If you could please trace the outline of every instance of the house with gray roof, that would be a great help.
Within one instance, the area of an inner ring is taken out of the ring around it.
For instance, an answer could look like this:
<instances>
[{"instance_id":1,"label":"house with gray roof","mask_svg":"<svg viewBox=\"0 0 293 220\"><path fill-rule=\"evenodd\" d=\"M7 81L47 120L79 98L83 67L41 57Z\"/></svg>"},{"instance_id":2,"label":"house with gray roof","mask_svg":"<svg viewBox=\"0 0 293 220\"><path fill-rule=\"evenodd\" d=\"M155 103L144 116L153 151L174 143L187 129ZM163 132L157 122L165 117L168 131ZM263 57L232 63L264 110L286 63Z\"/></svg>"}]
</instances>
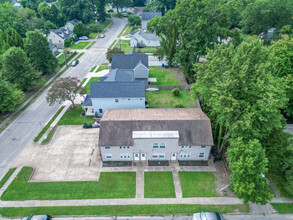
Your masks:
<instances>
[{"instance_id":1,"label":"house with gray roof","mask_svg":"<svg viewBox=\"0 0 293 220\"><path fill-rule=\"evenodd\" d=\"M141 15L142 25L142 29L147 30L147 24L149 21L157 16L157 17L161 17L162 16L161 12L142 12Z\"/></svg>"},{"instance_id":2,"label":"house with gray roof","mask_svg":"<svg viewBox=\"0 0 293 220\"><path fill-rule=\"evenodd\" d=\"M74 20L68 21L67 22L65 26L65 28L69 29L72 33L73 32L74 26L77 24L83 22L81 21L76 19L72 19Z\"/></svg>"},{"instance_id":3,"label":"house with gray roof","mask_svg":"<svg viewBox=\"0 0 293 220\"><path fill-rule=\"evenodd\" d=\"M152 33L149 33L145 31L139 31L135 33L130 40L130 46L133 47L145 46L158 47L160 46L160 38L157 37L156 34Z\"/></svg>"},{"instance_id":4,"label":"house with gray roof","mask_svg":"<svg viewBox=\"0 0 293 220\"><path fill-rule=\"evenodd\" d=\"M145 86L143 82L119 81L120 82L115 81L111 82L112 81L105 81L101 82L91 82L91 87L90 94L86 96L82 106L86 109L86 115L93 115L96 111L98 116L103 116L106 110L111 109L139 108L145 108Z\"/></svg>"},{"instance_id":5,"label":"house with gray roof","mask_svg":"<svg viewBox=\"0 0 293 220\"><path fill-rule=\"evenodd\" d=\"M208 161L212 145L214 145L210 120L200 108L187 108L183 109L175 108L155 109L111 109L106 111L100 122L99 143L102 161L145 161L149 160L156 161L167 161L172 160L191 161Z\"/></svg>"},{"instance_id":6,"label":"house with gray roof","mask_svg":"<svg viewBox=\"0 0 293 220\"><path fill-rule=\"evenodd\" d=\"M59 48L63 48L64 44L64 42L67 38L71 38L73 36L73 32L68 29L64 27L62 27L58 29L51 29L50 32L49 36L47 38L49 42L51 40L53 44L57 46Z\"/></svg>"}]
</instances>

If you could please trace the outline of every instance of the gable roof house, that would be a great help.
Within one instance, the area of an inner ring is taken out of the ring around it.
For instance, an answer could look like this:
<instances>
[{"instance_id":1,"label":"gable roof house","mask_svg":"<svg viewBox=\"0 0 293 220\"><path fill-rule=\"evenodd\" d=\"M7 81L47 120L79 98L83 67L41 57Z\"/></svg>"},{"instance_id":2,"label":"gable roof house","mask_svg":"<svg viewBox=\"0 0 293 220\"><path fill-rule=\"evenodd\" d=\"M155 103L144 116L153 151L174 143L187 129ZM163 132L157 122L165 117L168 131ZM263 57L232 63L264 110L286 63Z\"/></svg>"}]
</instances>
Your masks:
<instances>
[{"instance_id":1,"label":"gable roof house","mask_svg":"<svg viewBox=\"0 0 293 220\"><path fill-rule=\"evenodd\" d=\"M152 33L148 33L144 31L138 31L138 32L134 34L130 40L130 46L133 47L139 47L140 45L147 46L157 47L160 46L160 38L157 37L156 34Z\"/></svg>"},{"instance_id":2,"label":"gable roof house","mask_svg":"<svg viewBox=\"0 0 293 220\"><path fill-rule=\"evenodd\" d=\"M49 46L53 54L56 55L58 54L58 47L52 43L52 39L49 39Z\"/></svg>"},{"instance_id":3,"label":"gable roof house","mask_svg":"<svg viewBox=\"0 0 293 220\"><path fill-rule=\"evenodd\" d=\"M100 82L91 82L91 87L90 94L86 96L82 106L86 109L86 115L93 115L96 111L98 116L102 116L107 109L114 109L121 108L119 109L132 108L145 108L145 87L148 83L148 76L149 72L148 63L148 55L144 54L138 54L134 50L127 54L114 54L112 57L112 65L108 74L100 78Z\"/></svg>"},{"instance_id":4,"label":"gable roof house","mask_svg":"<svg viewBox=\"0 0 293 220\"><path fill-rule=\"evenodd\" d=\"M82 21L75 19L74 19L70 21L66 21L68 22L66 23L65 28L69 29L72 33L74 28L74 27L77 23L81 23Z\"/></svg>"},{"instance_id":5,"label":"gable roof house","mask_svg":"<svg viewBox=\"0 0 293 220\"><path fill-rule=\"evenodd\" d=\"M142 29L147 30L147 24L149 21L157 16L157 17L161 17L162 16L161 12L142 12L141 15L142 25Z\"/></svg>"},{"instance_id":6,"label":"gable roof house","mask_svg":"<svg viewBox=\"0 0 293 220\"><path fill-rule=\"evenodd\" d=\"M14 1L14 0L11 2L14 7L17 7L21 9L23 8L22 4L18 1Z\"/></svg>"},{"instance_id":7,"label":"gable roof house","mask_svg":"<svg viewBox=\"0 0 293 220\"><path fill-rule=\"evenodd\" d=\"M101 155L103 161L136 161L153 160L157 161L172 160L177 160L188 161L186 160L207 161L209 158L210 152L213 141L210 119L198 108L187 108L183 109L173 108L165 109L115 109L107 110L100 122L99 144Z\"/></svg>"},{"instance_id":8,"label":"gable roof house","mask_svg":"<svg viewBox=\"0 0 293 220\"><path fill-rule=\"evenodd\" d=\"M65 39L70 38L73 36L73 32L66 28L62 27L58 29L52 29L50 30L50 34L48 36L48 40L50 43L50 39L51 40L53 44L57 46L59 48L63 48Z\"/></svg>"}]
</instances>

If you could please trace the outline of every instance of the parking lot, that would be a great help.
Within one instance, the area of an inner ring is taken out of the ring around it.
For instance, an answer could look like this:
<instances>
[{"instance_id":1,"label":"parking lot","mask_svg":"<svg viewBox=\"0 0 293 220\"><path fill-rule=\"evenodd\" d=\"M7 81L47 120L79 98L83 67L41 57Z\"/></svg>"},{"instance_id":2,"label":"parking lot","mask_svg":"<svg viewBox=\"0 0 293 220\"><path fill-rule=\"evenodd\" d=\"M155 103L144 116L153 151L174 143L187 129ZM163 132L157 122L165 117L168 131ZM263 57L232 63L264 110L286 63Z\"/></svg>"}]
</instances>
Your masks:
<instances>
[{"instance_id":1,"label":"parking lot","mask_svg":"<svg viewBox=\"0 0 293 220\"><path fill-rule=\"evenodd\" d=\"M21 155L14 166L32 166L35 170L31 182L43 182L76 181L97 181L99 178L99 169L101 166L101 161L98 159L99 155L98 140L99 130L98 128L90 129L83 129L82 126L58 126L58 127L50 143L45 145L34 143L25 150Z\"/></svg>"}]
</instances>

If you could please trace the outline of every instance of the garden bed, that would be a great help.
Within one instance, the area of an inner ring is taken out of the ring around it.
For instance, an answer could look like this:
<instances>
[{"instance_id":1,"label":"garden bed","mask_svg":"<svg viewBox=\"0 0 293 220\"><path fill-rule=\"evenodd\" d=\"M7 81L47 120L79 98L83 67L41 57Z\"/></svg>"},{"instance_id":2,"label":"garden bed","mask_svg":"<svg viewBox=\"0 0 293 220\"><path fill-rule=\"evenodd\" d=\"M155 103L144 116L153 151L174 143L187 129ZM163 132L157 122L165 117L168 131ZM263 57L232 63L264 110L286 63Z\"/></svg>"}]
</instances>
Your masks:
<instances>
[{"instance_id":1,"label":"garden bed","mask_svg":"<svg viewBox=\"0 0 293 220\"><path fill-rule=\"evenodd\" d=\"M103 167L131 167L132 165L132 161L103 161Z\"/></svg>"},{"instance_id":2,"label":"garden bed","mask_svg":"<svg viewBox=\"0 0 293 220\"><path fill-rule=\"evenodd\" d=\"M179 166L208 166L208 162L206 161L182 161L178 160Z\"/></svg>"},{"instance_id":3,"label":"garden bed","mask_svg":"<svg viewBox=\"0 0 293 220\"><path fill-rule=\"evenodd\" d=\"M169 161L150 161L149 159L148 164L148 166L169 166Z\"/></svg>"}]
</instances>

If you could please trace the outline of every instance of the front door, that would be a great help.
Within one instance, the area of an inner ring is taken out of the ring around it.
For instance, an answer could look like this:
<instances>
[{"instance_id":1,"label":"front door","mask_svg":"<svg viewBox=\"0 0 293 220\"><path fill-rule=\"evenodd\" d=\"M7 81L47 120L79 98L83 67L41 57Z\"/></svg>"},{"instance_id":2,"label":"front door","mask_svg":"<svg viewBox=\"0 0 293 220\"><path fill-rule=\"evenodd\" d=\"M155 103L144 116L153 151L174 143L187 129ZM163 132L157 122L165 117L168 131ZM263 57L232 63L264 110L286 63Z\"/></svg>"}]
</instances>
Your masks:
<instances>
[{"instance_id":1,"label":"front door","mask_svg":"<svg viewBox=\"0 0 293 220\"><path fill-rule=\"evenodd\" d=\"M176 160L177 158L176 159L177 153L171 153L171 160Z\"/></svg>"},{"instance_id":2,"label":"front door","mask_svg":"<svg viewBox=\"0 0 293 220\"><path fill-rule=\"evenodd\" d=\"M134 160L137 161L139 160L139 153L134 153Z\"/></svg>"},{"instance_id":3,"label":"front door","mask_svg":"<svg viewBox=\"0 0 293 220\"><path fill-rule=\"evenodd\" d=\"M146 153L141 153L141 160L146 160Z\"/></svg>"}]
</instances>

